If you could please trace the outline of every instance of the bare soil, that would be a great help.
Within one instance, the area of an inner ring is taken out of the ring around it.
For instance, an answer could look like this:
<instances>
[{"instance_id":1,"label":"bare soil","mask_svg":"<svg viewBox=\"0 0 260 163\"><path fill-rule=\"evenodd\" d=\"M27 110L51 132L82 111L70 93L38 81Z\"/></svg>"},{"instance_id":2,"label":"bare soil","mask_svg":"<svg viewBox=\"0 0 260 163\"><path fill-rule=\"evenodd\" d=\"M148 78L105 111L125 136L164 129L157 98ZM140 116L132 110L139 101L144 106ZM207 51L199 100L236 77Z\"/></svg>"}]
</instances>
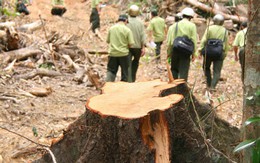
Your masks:
<instances>
[{"instance_id":1,"label":"bare soil","mask_svg":"<svg viewBox=\"0 0 260 163\"><path fill-rule=\"evenodd\" d=\"M8 96L12 100L0 100L0 126L7 129L22 135L38 143L49 145L64 132L69 124L73 123L77 118L85 112L85 104L88 98L100 93L96 88L86 83L80 84L72 80L72 74L53 78L47 77L36 77L31 80L17 80L1 69L5 68L1 65L0 76L0 95ZM16 18L17 24L22 24L26 22L32 22L39 19L39 13L46 22L46 30L48 34L52 31L58 31L64 34L71 34L81 37L78 43L78 45L87 51L92 50L107 50L107 44L96 38L91 31L87 31L89 27L90 1L80 2L83 0L66 0L67 11L63 17L53 16L50 14L51 6L49 1L43 0L35 0L29 9L32 13L28 16L23 16ZM240 77L241 72L239 63L234 61L233 53L230 51L224 63L222 74L224 81L220 81L217 87L217 91L212 93L210 97L215 107L214 110L219 116L234 126L240 127L242 115L242 85ZM33 161L41 156L41 151L34 148L35 144L21 137L0 128L0 163L29 162ZM164 63L166 59L166 53L165 45L163 45L162 54L162 62L158 64L154 62L153 57L148 50L146 55L141 60L137 80L140 81L146 81L160 78L165 81L168 80L166 67ZM191 63L188 85L193 88L194 95L202 102L208 102L205 89L205 81L201 65L202 60L197 59L195 62ZM101 34L105 39L109 27L116 21L119 11L112 7L107 7L102 11L101 18ZM35 87L39 87L43 88L50 87L53 91L47 97L29 97L23 93ZM15 71L19 72L30 71L22 67L16 67ZM41 29L34 34L44 37L43 30ZM104 72L99 72L104 80L105 69ZM106 65L106 57L104 57L104 63L95 63ZM36 134L34 137L33 129L36 129Z\"/></svg>"}]
</instances>

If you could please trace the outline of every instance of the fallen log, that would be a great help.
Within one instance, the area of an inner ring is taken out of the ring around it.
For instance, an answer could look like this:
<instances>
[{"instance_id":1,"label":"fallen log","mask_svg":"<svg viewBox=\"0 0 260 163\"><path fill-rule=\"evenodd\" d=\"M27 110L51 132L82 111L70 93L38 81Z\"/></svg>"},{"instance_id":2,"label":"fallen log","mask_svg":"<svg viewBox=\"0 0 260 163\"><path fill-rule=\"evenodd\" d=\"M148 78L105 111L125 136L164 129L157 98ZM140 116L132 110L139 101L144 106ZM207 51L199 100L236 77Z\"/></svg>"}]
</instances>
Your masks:
<instances>
[{"instance_id":1,"label":"fallen log","mask_svg":"<svg viewBox=\"0 0 260 163\"><path fill-rule=\"evenodd\" d=\"M84 67L83 68L81 67L72 60L69 55L62 55L62 57L66 60L69 65L69 67L73 67L76 72L76 74L73 79L74 80L80 83L82 83L83 79L86 74L86 71Z\"/></svg>"},{"instance_id":2,"label":"fallen log","mask_svg":"<svg viewBox=\"0 0 260 163\"><path fill-rule=\"evenodd\" d=\"M212 135L217 134L222 136L225 131L224 139L219 139L215 142L224 146L217 149L210 143L215 141L206 140L206 134L202 133L200 126L193 111L197 103L191 104L189 89L183 84L170 84L156 80L156 81L133 83L106 83L103 89L103 94L89 99L86 105L86 113L67 129L62 140L52 146L51 148L58 162L104 162L108 163L123 162L137 162L148 163L153 162L158 163L181 162L206 163L220 162L225 163L234 161L226 156L233 153L226 150L230 148L230 144L237 140L238 134L235 130L224 125L226 123L216 118L216 119L209 118L210 123L213 121L223 128L214 128L214 134L209 132ZM49 154L45 154L41 159L35 161L35 163L44 163L51 162L51 158ZM197 108L199 117L209 113L209 111L202 108ZM211 124L207 127L211 129L216 126ZM223 149L227 151L226 155L222 153ZM178 93L185 92L185 96ZM225 140L224 145L219 142Z\"/></svg>"},{"instance_id":3,"label":"fallen log","mask_svg":"<svg viewBox=\"0 0 260 163\"><path fill-rule=\"evenodd\" d=\"M17 30L23 32L27 32L31 33L41 28L44 24L42 24L41 20L39 20L32 23L28 24L25 24L17 28Z\"/></svg>"},{"instance_id":4,"label":"fallen log","mask_svg":"<svg viewBox=\"0 0 260 163\"><path fill-rule=\"evenodd\" d=\"M222 12L223 11L216 10L216 9L211 7L207 5L197 1L198 0L183 0L186 2L192 5L193 6L198 8L202 10L213 14L213 15L217 14L221 14L223 15L225 19L229 19L235 22L243 22L248 20L247 17L240 16L227 14Z\"/></svg>"},{"instance_id":5,"label":"fallen log","mask_svg":"<svg viewBox=\"0 0 260 163\"><path fill-rule=\"evenodd\" d=\"M28 92L31 94L38 97L43 97L47 96L53 92L52 88L50 87L43 87L45 88L39 87L35 87L33 88Z\"/></svg>"},{"instance_id":6,"label":"fallen log","mask_svg":"<svg viewBox=\"0 0 260 163\"><path fill-rule=\"evenodd\" d=\"M42 53L41 50L37 49L26 48L22 48L22 49L15 50L2 53L0 53L2 59L4 64L6 64L10 62L15 59L18 61L21 60L26 59L26 58L34 56L38 54Z\"/></svg>"},{"instance_id":7,"label":"fallen log","mask_svg":"<svg viewBox=\"0 0 260 163\"><path fill-rule=\"evenodd\" d=\"M89 54L102 55L107 55L108 53L108 51L99 51L92 50L88 51Z\"/></svg>"},{"instance_id":8,"label":"fallen log","mask_svg":"<svg viewBox=\"0 0 260 163\"><path fill-rule=\"evenodd\" d=\"M39 75L40 77L44 76L53 77L57 76L61 76L63 75L59 72L51 70L43 69L39 68L41 69L37 69L30 72L29 73L15 76L15 78L19 79L23 78L21 79L31 79Z\"/></svg>"},{"instance_id":9,"label":"fallen log","mask_svg":"<svg viewBox=\"0 0 260 163\"><path fill-rule=\"evenodd\" d=\"M16 25L15 22L1 22L0 25L0 29L2 29L2 30L6 28L13 27Z\"/></svg>"}]
</instances>

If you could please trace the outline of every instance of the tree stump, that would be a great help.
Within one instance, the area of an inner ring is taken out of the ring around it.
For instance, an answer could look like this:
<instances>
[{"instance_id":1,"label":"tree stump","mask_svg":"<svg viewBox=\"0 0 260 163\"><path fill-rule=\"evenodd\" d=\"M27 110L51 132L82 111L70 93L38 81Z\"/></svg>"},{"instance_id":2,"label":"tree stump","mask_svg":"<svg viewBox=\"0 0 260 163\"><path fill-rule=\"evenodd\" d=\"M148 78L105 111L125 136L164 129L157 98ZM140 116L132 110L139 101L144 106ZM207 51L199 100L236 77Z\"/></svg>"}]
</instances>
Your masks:
<instances>
[{"instance_id":1,"label":"tree stump","mask_svg":"<svg viewBox=\"0 0 260 163\"><path fill-rule=\"evenodd\" d=\"M189 107L193 105L188 105L187 100L183 95L177 92L186 93L188 89L182 81L175 80L172 84L156 80L147 82L131 83L117 82L119 83L106 83L103 89L103 94L90 98L86 105L86 112L74 123L68 127L63 139L52 146L52 150L58 162L97 163L149 163L153 162L158 163L165 163L176 162L181 163L187 162L200 163L205 162L209 163L214 162L219 162L223 163L232 161L212 146L205 142L205 138L197 126L192 117L194 113L190 113ZM41 159L35 161L36 163L51 162L51 158L49 154L45 154Z\"/></svg>"}]
</instances>

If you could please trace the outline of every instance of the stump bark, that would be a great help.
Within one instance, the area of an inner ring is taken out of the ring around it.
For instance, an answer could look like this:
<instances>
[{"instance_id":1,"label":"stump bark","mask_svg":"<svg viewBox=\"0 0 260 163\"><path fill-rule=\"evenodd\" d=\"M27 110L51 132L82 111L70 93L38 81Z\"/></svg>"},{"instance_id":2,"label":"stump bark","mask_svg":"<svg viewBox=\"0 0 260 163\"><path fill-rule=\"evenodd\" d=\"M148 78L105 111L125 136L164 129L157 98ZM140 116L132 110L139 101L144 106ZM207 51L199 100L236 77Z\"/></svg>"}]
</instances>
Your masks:
<instances>
[{"instance_id":1,"label":"stump bark","mask_svg":"<svg viewBox=\"0 0 260 163\"><path fill-rule=\"evenodd\" d=\"M205 162L209 163L218 162L224 163L232 162L235 157L231 158L227 157L232 152L227 148L238 139L237 134L238 130L232 128L227 125L222 128L219 132L220 135L224 133L229 137L218 141L224 140L226 146L222 146L217 150L212 143L206 142L207 135L203 135L201 128L195 120L196 111L192 111L193 106L194 108L199 103L193 102L191 106L191 98L187 85L179 83L169 84L157 80L157 81L134 83L111 83L104 85L103 94L89 99L86 108L86 112L74 123L70 125L64 134L64 138L52 146L52 150L58 162L97 163L149 163L154 162L159 163L180 162L189 162L198 163ZM51 162L51 158L49 154L45 154L41 159L35 161L35 163ZM205 106L198 114L201 116L209 111ZM216 119L214 122L221 124L225 124L223 120ZM222 151L226 148L225 155Z\"/></svg>"}]
</instances>

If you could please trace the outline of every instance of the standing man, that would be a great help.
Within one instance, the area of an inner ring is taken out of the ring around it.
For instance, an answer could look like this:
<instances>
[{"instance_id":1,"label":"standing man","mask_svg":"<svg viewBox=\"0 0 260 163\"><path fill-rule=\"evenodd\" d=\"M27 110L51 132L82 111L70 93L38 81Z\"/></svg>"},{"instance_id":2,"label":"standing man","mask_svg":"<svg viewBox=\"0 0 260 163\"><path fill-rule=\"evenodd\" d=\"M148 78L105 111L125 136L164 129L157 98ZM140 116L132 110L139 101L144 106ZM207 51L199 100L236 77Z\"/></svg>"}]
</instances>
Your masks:
<instances>
[{"instance_id":1,"label":"standing man","mask_svg":"<svg viewBox=\"0 0 260 163\"><path fill-rule=\"evenodd\" d=\"M17 0L16 6L16 10L20 13L22 13L26 15L29 15L30 13L27 8L28 5L29 7L30 3L28 0Z\"/></svg>"},{"instance_id":2,"label":"standing man","mask_svg":"<svg viewBox=\"0 0 260 163\"><path fill-rule=\"evenodd\" d=\"M167 55L171 57L171 69L174 79L179 79L177 78L185 79L186 82L188 79L188 75L190 64L191 56L193 61L194 59L196 49L197 39L197 32L196 25L189 21L194 17L195 13L193 9L187 7L182 10L183 19L178 22L177 22L170 26L168 33L167 40ZM190 50L189 54L185 55L179 50L172 49L175 43L176 38L180 38L182 37L186 37L193 45L193 50Z\"/></svg>"},{"instance_id":3,"label":"standing man","mask_svg":"<svg viewBox=\"0 0 260 163\"><path fill-rule=\"evenodd\" d=\"M245 49L246 40L247 26L247 22L243 22L241 25L241 31L239 31L236 35L235 39L233 43L233 48L235 55L235 61L238 61L239 60L241 67L242 73L241 77L243 81L244 77L244 71L245 55L245 51L244 47Z\"/></svg>"},{"instance_id":4,"label":"standing man","mask_svg":"<svg viewBox=\"0 0 260 163\"><path fill-rule=\"evenodd\" d=\"M202 38L199 52L200 51L201 55L204 50L207 50L204 52L203 59L203 68L206 78L207 88L208 88L213 91L216 89L216 86L220 78L223 64L223 62L227 54L228 48L228 34L227 30L223 27L224 19L223 15L218 14L213 17L213 20L214 24L210 26L209 26L208 30L206 30ZM221 47L219 51L214 50L212 53L210 45L214 42L212 41L221 41ZM213 63L213 79L211 76L211 72L210 68L212 63ZM218 52L221 55L217 55Z\"/></svg>"},{"instance_id":5,"label":"standing man","mask_svg":"<svg viewBox=\"0 0 260 163\"><path fill-rule=\"evenodd\" d=\"M158 16L158 14L157 10L152 10L151 14L152 18L149 25L147 29L148 29L150 42L154 41L153 42L156 44L156 53L157 61L160 61L160 56L161 46L165 38L165 36L167 32L167 27L164 19Z\"/></svg>"},{"instance_id":6,"label":"standing man","mask_svg":"<svg viewBox=\"0 0 260 163\"><path fill-rule=\"evenodd\" d=\"M128 20L127 15L120 15L118 21L118 23L112 26L109 30L107 38L107 43L109 43L109 55L107 67L107 74L106 81L109 82L114 82L117 74L118 69L119 65L121 69L121 81L123 81L127 82L128 81L128 77L129 57L129 47L130 47L135 44L134 43L133 35L131 31L126 25Z\"/></svg>"},{"instance_id":7,"label":"standing man","mask_svg":"<svg viewBox=\"0 0 260 163\"><path fill-rule=\"evenodd\" d=\"M52 0L52 7L51 14L54 15L63 16L63 15L67 10L65 6L65 4L64 0Z\"/></svg>"},{"instance_id":8,"label":"standing man","mask_svg":"<svg viewBox=\"0 0 260 163\"><path fill-rule=\"evenodd\" d=\"M92 9L90 17L91 28L93 33L95 33L96 36L99 36L100 20L100 13L101 9L100 7L101 1L99 0L91 0L91 7Z\"/></svg>"},{"instance_id":9,"label":"standing man","mask_svg":"<svg viewBox=\"0 0 260 163\"><path fill-rule=\"evenodd\" d=\"M136 78L136 74L138 69L140 57L144 55L144 50L145 42L146 38L145 31L144 23L139 19L137 17L139 14L140 13L139 8L137 5L131 5L129 9L128 14L130 15L129 22L127 25L127 27L129 27L133 34L134 42L135 42L133 46L129 49L130 54L129 55L130 59L128 75L129 76L128 81L131 82L135 82Z\"/></svg>"}]
</instances>

